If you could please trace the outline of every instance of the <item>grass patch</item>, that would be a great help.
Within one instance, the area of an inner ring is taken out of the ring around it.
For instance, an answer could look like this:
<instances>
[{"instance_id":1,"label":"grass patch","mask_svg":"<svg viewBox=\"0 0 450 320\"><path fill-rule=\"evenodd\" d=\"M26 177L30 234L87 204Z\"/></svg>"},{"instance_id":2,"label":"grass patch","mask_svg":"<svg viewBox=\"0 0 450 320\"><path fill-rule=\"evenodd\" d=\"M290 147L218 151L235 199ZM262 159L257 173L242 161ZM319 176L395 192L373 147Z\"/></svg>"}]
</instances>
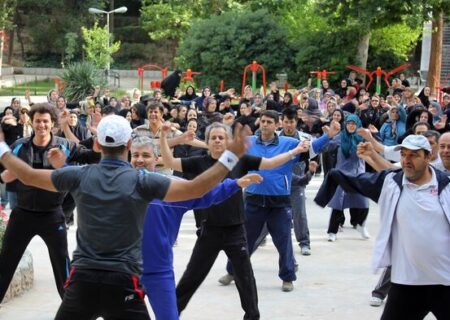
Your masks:
<instances>
[{"instance_id":1,"label":"grass patch","mask_svg":"<svg viewBox=\"0 0 450 320\"><path fill-rule=\"evenodd\" d=\"M34 81L17 85L13 87L5 88L0 89L0 96L24 96L27 89L30 90L31 96L46 96L51 89L55 89L55 84L53 79L48 79L46 80L42 80ZM111 96L115 96L119 99L123 95L127 94L126 90L122 89L119 89L111 91Z\"/></svg>"},{"instance_id":2,"label":"grass patch","mask_svg":"<svg viewBox=\"0 0 450 320\"><path fill-rule=\"evenodd\" d=\"M55 84L53 80L47 79L49 80L44 80L32 81L27 83L19 84L15 86L7 88L2 88L0 91L0 96L12 96L17 95L24 96L27 89L30 90L30 94L33 96L40 95L47 95L50 90L55 88Z\"/></svg>"}]
</instances>

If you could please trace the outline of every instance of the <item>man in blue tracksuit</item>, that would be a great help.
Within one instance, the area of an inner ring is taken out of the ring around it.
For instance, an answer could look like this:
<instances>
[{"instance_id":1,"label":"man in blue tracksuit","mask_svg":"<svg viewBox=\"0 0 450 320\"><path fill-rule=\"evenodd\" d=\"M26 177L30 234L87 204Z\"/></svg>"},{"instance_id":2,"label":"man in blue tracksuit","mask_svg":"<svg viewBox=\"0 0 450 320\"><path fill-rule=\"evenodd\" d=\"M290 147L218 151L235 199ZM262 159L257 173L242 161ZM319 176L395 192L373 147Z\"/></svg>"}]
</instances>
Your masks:
<instances>
[{"instance_id":1,"label":"man in blue tracksuit","mask_svg":"<svg viewBox=\"0 0 450 320\"><path fill-rule=\"evenodd\" d=\"M183 216L188 210L205 208L223 202L235 193L242 187L259 180L260 176L253 174L244 177L238 180L226 179L212 190L201 198L178 202L168 202L157 200L152 201L149 205L144 223L144 229L142 241L143 273L141 281L145 286L150 303L157 319L170 320L175 320L179 318L178 314L173 266L173 252L172 248L177 238ZM146 170L153 170L155 158L150 138L140 137L134 140L131 149L131 163L136 168L141 169L142 174L146 174Z\"/></svg>"},{"instance_id":2,"label":"man in blue tracksuit","mask_svg":"<svg viewBox=\"0 0 450 320\"><path fill-rule=\"evenodd\" d=\"M293 290L293 283L296 279L295 266L291 236L291 222L292 218L290 197L293 165L298 162L309 158L320 152L333 136L339 132L338 124L333 124L332 128L325 134L311 143L310 153L292 154L292 159L284 164L273 169L256 171L264 178L264 182L257 186L253 185L245 189L245 196L246 228L249 252L253 253L256 248L255 243L261 232L265 223L279 254L279 277L283 280L282 290L288 292ZM267 157L272 157L292 149L298 144L298 139L282 136L278 136L275 132L279 119L278 113L272 110L262 112L260 123L260 135L249 137L251 145L246 153L254 156ZM231 264L227 263L227 272L232 275Z\"/></svg>"}]
</instances>

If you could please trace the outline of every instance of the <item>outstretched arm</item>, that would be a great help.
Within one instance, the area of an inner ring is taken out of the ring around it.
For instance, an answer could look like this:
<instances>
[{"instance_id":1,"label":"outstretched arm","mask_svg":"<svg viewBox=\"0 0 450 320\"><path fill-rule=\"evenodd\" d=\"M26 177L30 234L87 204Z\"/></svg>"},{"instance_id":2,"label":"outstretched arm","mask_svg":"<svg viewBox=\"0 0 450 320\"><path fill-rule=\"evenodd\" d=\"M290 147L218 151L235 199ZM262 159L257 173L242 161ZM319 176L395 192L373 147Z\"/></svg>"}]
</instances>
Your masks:
<instances>
[{"instance_id":1,"label":"outstretched arm","mask_svg":"<svg viewBox=\"0 0 450 320\"><path fill-rule=\"evenodd\" d=\"M298 154L303 153L308 151L309 147L309 141L304 141L299 143L297 147L284 153L278 155L271 158L262 158L261 161L259 168L260 170L267 169L272 169L284 164L285 163L295 158Z\"/></svg>"},{"instance_id":2,"label":"outstretched arm","mask_svg":"<svg viewBox=\"0 0 450 320\"><path fill-rule=\"evenodd\" d=\"M370 142L376 151L376 152L381 153L385 152L384 151L384 145L377 141L373 136L370 130L368 129L362 128L358 128L357 130L357 134L364 138L366 141Z\"/></svg>"},{"instance_id":3,"label":"outstretched arm","mask_svg":"<svg viewBox=\"0 0 450 320\"><path fill-rule=\"evenodd\" d=\"M213 166L191 181L173 180L170 183L169 188L163 201L181 201L200 197L209 191L227 175L237 163L239 159L245 152L247 148L246 142L246 138L250 133L250 129L239 124L235 127L235 130L232 142L229 144L227 149ZM165 135L164 129L161 133L161 138Z\"/></svg>"},{"instance_id":4,"label":"outstretched arm","mask_svg":"<svg viewBox=\"0 0 450 320\"><path fill-rule=\"evenodd\" d=\"M202 197L192 200L192 203L189 204L190 209L201 209L210 207L210 206L222 203L236 193L240 188L244 188L253 183L259 183L262 181L262 177L257 174L247 174L247 175L237 180L230 179L226 179L209 192Z\"/></svg>"},{"instance_id":5,"label":"outstretched arm","mask_svg":"<svg viewBox=\"0 0 450 320\"><path fill-rule=\"evenodd\" d=\"M182 167L181 158L174 158L168 142L167 135L170 129L170 124L164 123L161 130L160 141L160 149L162 160L165 166L177 171L182 172ZM178 138L174 138L174 139L178 139L179 137Z\"/></svg>"},{"instance_id":6,"label":"outstretched arm","mask_svg":"<svg viewBox=\"0 0 450 320\"><path fill-rule=\"evenodd\" d=\"M358 157L362 159L378 172L387 169L396 169L397 167L385 159L379 154L374 149L373 145L369 142L365 142L363 143L359 143L357 147L357 153Z\"/></svg>"},{"instance_id":7,"label":"outstretched arm","mask_svg":"<svg viewBox=\"0 0 450 320\"><path fill-rule=\"evenodd\" d=\"M378 173L363 173L356 175L349 175L337 169L332 169L325 178L314 200L319 206L324 207L327 205L333 196L338 186L341 186L346 192L353 193L358 193L369 198L375 202L378 202L386 175L390 173L390 170L385 170Z\"/></svg>"},{"instance_id":8,"label":"outstretched arm","mask_svg":"<svg viewBox=\"0 0 450 320\"><path fill-rule=\"evenodd\" d=\"M43 189L48 191L57 192L57 191L51 180L51 174L53 170L39 169L35 169L31 167L26 163L12 154L11 152L4 152L0 159L4 167L18 178L23 184ZM1 150L7 144L0 141L0 148Z\"/></svg>"}]
</instances>

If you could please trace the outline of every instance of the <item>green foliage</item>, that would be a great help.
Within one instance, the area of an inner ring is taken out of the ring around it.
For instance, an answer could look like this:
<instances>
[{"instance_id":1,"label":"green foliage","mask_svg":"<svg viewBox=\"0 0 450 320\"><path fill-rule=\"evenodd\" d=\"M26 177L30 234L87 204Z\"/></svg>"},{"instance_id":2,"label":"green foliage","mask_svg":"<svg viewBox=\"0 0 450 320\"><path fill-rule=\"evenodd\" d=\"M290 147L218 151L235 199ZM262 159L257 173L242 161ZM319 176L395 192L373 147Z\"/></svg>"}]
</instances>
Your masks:
<instances>
[{"instance_id":1,"label":"green foliage","mask_svg":"<svg viewBox=\"0 0 450 320\"><path fill-rule=\"evenodd\" d=\"M299 37L295 44L296 49L295 62L296 69L291 71L289 75L290 82L297 85L301 85L305 84L307 79L311 77L310 72L323 69L336 72L336 75L330 75L331 81L341 79L347 72L345 66L354 63L356 47L356 43L347 30L331 32L327 31L305 32L302 37Z\"/></svg>"},{"instance_id":2,"label":"green foliage","mask_svg":"<svg viewBox=\"0 0 450 320\"><path fill-rule=\"evenodd\" d=\"M6 96L25 95L25 91L28 90L30 91L31 95L43 95L43 96L47 95L50 90L55 88L54 79L38 80L33 77L24 80L28 81L25 83L18 84L14 86L0 89L0 96Z\"/></svg>"},{"instance_id":3,"label":"green foliage","mask_svg":"<svg viewBox=\"0 0 450 320\"><path fill-rule=\"evenodd\" d=\"M0 30L4 30L3 29L7 30L11 27L12 21L12 16L14 12L16 5L17 0L0 0Z\"/></svg>"},{"instance_id":4,"label":"green foliage","mask_svg":"<svg viewBox=\"0 0 450 320\"><path fill-rule=\"evenodd\" d=\"M404 61L408 59L408 55L412 49L416 46L418 40L422 32L422 28L420 27L412 28L403 22L386 27L375 30L372 34L371 41L371 45L370 54L379 54L383 52L389 53L396 58L404 60Z\"/></svg>"},{"instance_id":5,"label":"green foliage","mask_svg":"<svg viewBox=\"0 0 450 320\"><path fill-rule=\"evenodd\" d=\"M184 68L190 68L194 71L202 71L201 75L197 77L203 85L207 84L213 86L218 85L219 81L223 79L227 87L233 86L239 88L241 80L243 68L254 60L265 67L268 73L268 81L274 78L275 74L284 71L291 65L293 52L286 38L287 31L279 24L277 20L264 9L253 12L246 11L240 12L229 11L219 16L213 16L209 18L195 23L182 42L177 53L177 63Z\"/></svg>"},{"instance_id":6,"label":"green foliage","mask_svg":"<svg viewBox=\"0 0 450 320\"><path fill-rule=\"evenodd\" d=\"M111 55L117 52L120 48L120 41L116 42L111 42L111 35L106 27L102 28L98 26L97 21L91 30L84 27L81 27L83 38L85 43L83 46L87 59L92 62L99 68L105 68L111 63L112 59ZM105 45L109 43L108 47Z\"/></svg>"},{"instance_id":7,"label":"green foliage","mask_svg":"<svg viewBox=\"0 0 450 320\"><path fill-rule=\"evenodd\" d=\"M159 0L143 0L143 4L141 10L141 17L142 27L147 31L150 38L154 40L168 39L181 40L196 20L208 18L215 15L220 15L229 11L255 11L261 9L267 9L272 15L283 8L286 8L297 2L293 0L245 0L238 1L234 0L173 0L169 1Z\"/></svg>"},{"instance_id":8,"label":"green foliage","mask_svg":"<svg viewBox=\"0 0 450 320\"><path fill-rule=\"evenodd\" d=\"M104 8L105 0L87 0L83 1L63 0L47 0L43 1L27 0L20 0L17 5L17 9L19 21L15 23L24 28L29 35L28 38L32 46L31 53L42 58L50 54L58 54L60 63L64 58L67 43L65 37L67 33L72 32L80 35L80 26L92 24L96 17L88 13L88 7ZM79 46L76 53L81 53L81 46Z\"/></svg>"},{"instance_id":9,"label":"green foliage","mask_svg":"<svg viewBox=\"0 0 450 320\"><path fill-rule=\"evenodd\" d=\"M60 76L64 83L64 88L61 95L65 96L69 101L78 101L83 99L92 93L96 85L104 87L106 83L105 78L100 70L97 69L96 65L91 62L80 62L71 64L64 70Z\"/></svg>"},{"instance_id":10,"label":"green foliage","mask_svg":"<svg viewBox=\"0 0 450 320\"><path fill-rule=\"evenodd\" d=\"M76 33L70 32L65 34L65 38L67 45L66 44L65 55L65 59L67 63L70 63L74 58L77 51L78 43L78 36Z\"/></svg>"},{"instance_id":11,"label":"green foliage","mask_svg":"<svg viewBox=\"0 0 450 320\"><path fill-rule=\"evenodd\" d=\"M157 1L160 3L148 3L153 1L145 1L145 3L141 10L141 15L142 27L147 31L150 38L154 40L167 39L165 38L174 39L179 39L191 26L191 22L193 18L193 11L191 6L183 1L174 1L167 3L164 1Z\"/></svg>"}]
</instances>

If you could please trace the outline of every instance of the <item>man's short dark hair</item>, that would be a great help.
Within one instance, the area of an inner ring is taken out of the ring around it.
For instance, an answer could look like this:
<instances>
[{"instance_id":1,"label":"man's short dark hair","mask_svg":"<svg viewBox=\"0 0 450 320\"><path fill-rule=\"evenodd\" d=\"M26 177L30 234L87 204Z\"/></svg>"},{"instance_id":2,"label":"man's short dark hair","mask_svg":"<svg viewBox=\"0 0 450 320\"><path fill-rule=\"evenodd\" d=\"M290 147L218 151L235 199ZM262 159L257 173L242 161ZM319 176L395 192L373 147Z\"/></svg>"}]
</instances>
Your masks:
<instances>
[{"instance_id":1,"label":"man's short dark hair","mask_svg":"<svg viewBox=\"0 0 450 320\"><path fill-rule=\"evenodd\" d=\"M44 114L49 114L51 118L51 121L55 124L57 124L57 116L55 111L55 107L52 106L47 103L37 103L32 106L30 110L29 115L32 122L34 117L35 113Z\"/></svg>"},{"instance_id":2,"label":"man's short dark hair","mask_svg":"<svg viewBox=\"0 0 450 320\"><path fill-rule=\"evenodd\" d=\"M285 118L289 120L293 120L298 121L297 111L292 108L286 108L282 113L282 119L284 120Z\"/></svg>"},{"instance_id":3,"label":"man's short dark hair","mask_svg":"<svg viewBox=\"0 0 450 320\"><path fill-rule=\"evenodd\" d=\"M413 126L412 131L413 129L413 133L415 133L417 127L421 125L423 125L427 127L427 130L430 130L431 128L429 123L428 122L420 121L418 122L416 122Z\"/></svg>"},{"instance_id":4,"label":"man's short dark hair","mask_svg":"<svg viewBox=\"0 0 450 320\"><path fill-rule=\"evenodd\" d=\"M261 119L263 115L264 116L265 116L273 119L275 122L276 124L279 120L279 117L278 112L277 112L273 110L266 110L261 113Z\"/></svg>"},{"instance_id":5,"label":"man's short dark hair","mask_svg":"<svg viewBox=\"0 0 450 320\"><path fill-rule=\"evenodd\" d=\"M102 154L105 156L117 156L123 154L127 147L126 145L121 145L123 146L110 147L102 146Z\"/></svg>"},{"instance_id":6,"label":"man's short dark hair","mask_svg":"<svg viewBox=\"0 0 450 320\"><path fill-rule=\"evenodd\" d=\"M103 116L108 115L112 115L116 114L116 110L114 106L109 105L104 107L101 110L101 115Z\"/></svg>"},{"instance_id":7,"label":"man's short dark hair","mask_svg":"<svg viewBox=\"0 0 450 320\"><path fill-rule=\"evenodd\" d=\"M164 108L163 104L157 101L150 101L146 108L146 113L150 112L149 111L149 110L153 110L157 108L160 110L161 114L164 114Z\"/></svg>"}]
</instances>

